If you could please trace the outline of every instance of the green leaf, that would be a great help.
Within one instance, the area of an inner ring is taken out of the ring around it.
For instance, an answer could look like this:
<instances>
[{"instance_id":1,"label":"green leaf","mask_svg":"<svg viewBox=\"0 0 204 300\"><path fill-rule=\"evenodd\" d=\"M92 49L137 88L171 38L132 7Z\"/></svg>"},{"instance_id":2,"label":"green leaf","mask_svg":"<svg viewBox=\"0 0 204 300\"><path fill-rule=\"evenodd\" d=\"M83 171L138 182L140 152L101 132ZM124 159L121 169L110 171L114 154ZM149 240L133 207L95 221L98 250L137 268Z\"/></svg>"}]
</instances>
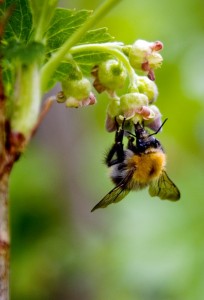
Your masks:
<instances>
[{"instance_id":1,"label":"green leaf","mask_svg":"<svg viewBox=\"0 0 204 300\"><path fill-rule=\"evenodd\" d=\"M51 24L46 36L47 42L47 52L51 52L55 51L86 21L89 16L90 18L91 11L83 10L77 11L57 8L54 16L51 22ZM88 31L78 44L99 43L104 43L110 41L114 39L107 31L107 27Z\"/></svg>"},{"instance_id":2,"label":"green leaf","mask_svg":"<svg viewBox=\"0 0 204 300\"><path fill-rule=\"evenodd\" d=\"M85 74L90 73L91 70L94 65L96 65L110 57L110 55L105 52L92 51L86 52L88 51L81 51L83 52L78 52L77 54L73 54L74 59L81 69ZM101 29L97 29L88 31L79 44L85 44L104 43L112 41L113 41L114 38L107 32L109 30L106 28L99 28Z\"/></svg>"},{"instance_id":3,"label":"green leaf","mask_svg":"<svg viewBox=\"0 0 204 300\"><path fill-rule=\"evenodd\" d=\"M28 65L38 61L40 62L42 58L44 58L45 51L44 49L44 45L40 43L36 42L32 42L27 44L17 43L13 42L8 45L3 51L3 56L10 61L16 61L22 63L20 64Z\"/></svg>"},{"instance_id":4,"label":"green leaf","mask_svg":"<svg viewBox=\"0 0 204 300\"><path fill-rule=\"evenodd\" d=\"M73 56L74 59L82 71L85 75L90 74L90 72L93 67L93 66L97 65L101 62L110 58L110 56L108 53L104 52L97 52L91 51L93 52L83 52L75 54Z\"/></svg>"},{"instance_id":5,"label":"green leaf","mask_svg":"<svg viewBox=\"0 0 204 300\"><path fill-rule=\"evenodd\" d=\"M98 64L103 61L108 59L111 56L105 52L89 51L90 52L84 51L81 52L76 54L73 54L73 57L76 62L81 69L84 74L89 74L93 66ZM114 38L107 32L108 28L99 28L101 29L91 30L87 32L87 33L80 42L79 44L104 43L108 42L113 41Z\"/></svg>"},{"instance_id":6,"label":"green leaf","mask_svg":"<svg viewBox=\"0 0 204 300\"><path fill-rule=\"evenodd\" d=\"M54 15L49 28L46 35L46 51L49 56L53 52L57 51L72 35L77 29L81 27L90 16L92 12L85 10L80 10L80 11L57 8ZM72 56L75 62L84 74L85 75L90 75L90 72L93 66L108 58L110 56L106 53L92 52L83 51ZM113 37L108 33L107 28L101 28L99 29L91 30L87 32L79 42L78 45L83 44L105 43L113 40ZM64 80L72 70L72 63L69 61L63 61L59 66L53 75L49 83L50 89L56 82Z\"/></svg>"},{"instance_id":7,"label":"green leaf","mask_svg":"<svg viewBox=\"0 0 204 300\"><path fill-rule=\"evenodd\" d=\"M68 78L68 74L72 73L75 69L76 67L73 63L68 61L63 61L65 62L62 62L55 72L48 85L50 90L57 82L60 82Z\"/></svg>"},{"instance_id":8,"label":"green leaf","mask_svg":"<svg viewBox=\"0 0 204 300\"><path fill-rule=\"evenodd\" d=\"M47 43L47 54L55 51L81 26L83 26L83 24L90 16L91 12L86 10L79 10L81 11L62 9L56 9L55 14L51 22L51 25L46 35ZM89 74L93 66L108 58L110 56L106 53L96 52L89 52L86 51L73 55L73 57L78 66L85 75ZM113 38L108 32L107 28L101 28L99 29L91 30L87 32L78 44L84 44L103 43L108 42L113 40ZM66 78L69 73L71 69L70 62L64 61L58 68L55 72L49 84L49 87L53 86L57 81L61 81Z\"/></svg>"},{"instance_id":9,"label":"green leaf","mask_svg":"<svg viewBox=\"0 0 204 300\"><path fill-rule=\"evenodd\" d=\"M6 41L15 40L20 42L24 42L28 41L31 32L32 26L32 16L31 14L29 5L27 0L4 0L3 4L1 4L0 9L0 16L4 16L7 10L11 7L11 15L9 18L5 29L4 38Z\"/></svg>"},{"instance_id":10,"label":"green leaf","mask_svg":"<svg viewBox=\"0 0 204 300\"><path fill-rule=\"evenodd\" d=\"M106 28L101 28L99 29L91 30L87 32L85 36L81 39L79 44L83 44L98 43L103 43L112 41L115 39L108 33L108 29Z\"/></svg>"},{"instance_id":11,"label":"green leaf","mask_svg":"<svg viewBox=\"0 0 204 300\"><path fill-rule=\"evenodd\" d=\"M46 36L47 42L47 52L51 52L55 51L85 22L90 15L92 11L82 10L79 11L57 8L54 15L53 19L51 20L51 24L49 28Z\"/></svg>"},{"instance_id":12,"label":"green leaf","mask_svg":"<svg viewBox=\"0 0 204 300\"><path fill-rule=\"evenodd\" d=\"M91 69L96 65L105 60L109 59L110 55L106 53L92 52L86 53L88 52L84 52L84 53L73 55L74 60L72 64L70 61L65 61L61 63L53 75L48 85L50 90L57 82L60 82L64 80L68 77L70 73L72 73L75 68L76 70L76 63L78 64L77 65L85 76L90 76Z\"/></svg>"},{"instance_id":13,"label":"green leaf","mask_svg":"<svg viewBox=\"0 0 204 300\"><path fill-rule=\"evenodd\" d=\"M43 37L49 26L51 20L54 14L58 1L59 0L48 0L44 1L40 0L30 0L30 4L33 18L33 27L35 30L35 36L36 40L41 40Z\"/></svg>"}]
</instances>

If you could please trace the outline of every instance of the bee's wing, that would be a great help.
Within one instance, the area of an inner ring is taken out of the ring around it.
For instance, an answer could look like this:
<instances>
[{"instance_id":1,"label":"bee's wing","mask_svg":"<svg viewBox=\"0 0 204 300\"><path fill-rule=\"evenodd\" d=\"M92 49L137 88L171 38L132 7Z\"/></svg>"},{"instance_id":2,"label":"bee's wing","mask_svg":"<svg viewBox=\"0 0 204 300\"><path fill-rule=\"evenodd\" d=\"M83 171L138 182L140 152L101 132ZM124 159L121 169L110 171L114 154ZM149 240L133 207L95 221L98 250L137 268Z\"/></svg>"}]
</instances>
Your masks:
<instances>
[{"instance_id":1,"label":"bee's wing","mask_svg":"<svg viewBox=\"0 0 204 300\"><path fill-rule=\"evenodd\" d=\"M157 196L161 198L162 200L166 199L170 200L175 201L180 199L180 193L178 189L168 176L166 172L163 169L161 176L156 180L151 183L149 187L149 193L153 198L153 196Z\"/></svg>"},{"instance_id":2,"label":"bee's wing","mask_svg":"<svg viewBox=\"0 0 204 300\"><path fill-rule=\"evenodd\" d=\"M118 202L120 201L129 193L130 189L127 188L128 183L132 176L133 172L134 171L130 171L124 179L115 187L97 204L95 205L91 211L92 212L96 209L100 208L104 208L108 206L109 204Z\"/></svg>"}]
</instances>

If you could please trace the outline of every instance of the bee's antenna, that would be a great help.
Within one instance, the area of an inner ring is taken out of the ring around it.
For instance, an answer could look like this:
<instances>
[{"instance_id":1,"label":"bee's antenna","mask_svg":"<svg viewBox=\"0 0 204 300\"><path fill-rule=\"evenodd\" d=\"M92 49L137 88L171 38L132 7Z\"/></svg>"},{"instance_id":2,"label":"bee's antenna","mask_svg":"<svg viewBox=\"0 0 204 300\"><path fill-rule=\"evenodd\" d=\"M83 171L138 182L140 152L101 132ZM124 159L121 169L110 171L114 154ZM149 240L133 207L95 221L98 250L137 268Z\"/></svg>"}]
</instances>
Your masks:
<instances>
[{"instance_id":1,"label":"bee's antenna","mask_svg":"<svg viewBox=\"0 0 204 300\"><path fill-rule=\"evenodd\" d=\"M136 135L129 131L124 131L127 133L135 138L136 138Z\"/></svg>"},{"instance_id":2,"label":"bee's antenna","mask_svg":"<svg viewBox=\"0 0 204 300\"><path fill-rule=\"evenodd\" d=\"M161 125L157 130L157 131L149 135L149 137L157 134L161 129L164 125L168 119L169 118L166 118Z\"/></svg>"}]
</instances>

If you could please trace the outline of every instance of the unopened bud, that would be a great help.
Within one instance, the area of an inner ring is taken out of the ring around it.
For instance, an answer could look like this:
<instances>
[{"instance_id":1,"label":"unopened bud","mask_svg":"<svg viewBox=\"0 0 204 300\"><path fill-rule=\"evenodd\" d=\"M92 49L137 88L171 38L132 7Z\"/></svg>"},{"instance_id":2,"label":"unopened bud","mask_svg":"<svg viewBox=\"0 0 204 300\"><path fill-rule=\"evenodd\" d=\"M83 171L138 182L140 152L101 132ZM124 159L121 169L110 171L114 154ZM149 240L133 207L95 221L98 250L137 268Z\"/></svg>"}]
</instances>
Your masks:
<instances>
[{"instance_id":1,"label":"unopened bud","mask_svg":"<svg viewBox=\"0 0 204 300\"><path fill-rule=\"evenodd\" d=\"M63 81L62 83L62 87L64 94L66 98L72 97L78 100L82 100L88 98L90 94L91 90L91 85L90 81L86 78L81 78L83 79L75 80L71 80Z\"/></svg>"},{"instance_id":2,"label":"unopened bud","mask_svg":"<svg viewBox=\"0 0 204 300\"><path fill-rule=\"evenodd\" d=\"M112 118L114 118L119 115L120 109L120 100L118 99L111 99L108 106L107 110L107 114Z\"/></svg>"},{"instance_id":3,"label":"unopened bud","mask_svg":"<svg viewBox=\"0 0 204 300\"><path fill-rule=\"evenodd\" d=\"M101 63L99 66L98 73L98 77L99 81L101 84L103 86L108 90L114 91L123 87L125 83L127 76L126 70L122 64L123 63L121 63L114 59L113 59Z\"/></svg>"},{"instance_id":4,"label":"unopened bud","mask_svg":"<svg viewBox=\"0 0 204 300\"><path fill-rule=\"evenodd\" d=\"M134 117L135 113L144 106L148 106L148 99L146 95L139 93L130 93L122 96L121 97L120 110L122 115L126 118L130 118Z\"/></svg>"},{"instance_id":5,"label":"unopened bud","mask_svg":"<svg viewBox=\"0 0 204 300\"><path fill-rule=\"evenodd\" d=\"M138 88L139 92L144 94L148 97L149 101L150 104L156 101L156 100L158 96L158 91L157 86L154 81L150 80L148 77L144 76L138 76L138 82L137 80L138 86Z\"/></svg>"}]
</instances>

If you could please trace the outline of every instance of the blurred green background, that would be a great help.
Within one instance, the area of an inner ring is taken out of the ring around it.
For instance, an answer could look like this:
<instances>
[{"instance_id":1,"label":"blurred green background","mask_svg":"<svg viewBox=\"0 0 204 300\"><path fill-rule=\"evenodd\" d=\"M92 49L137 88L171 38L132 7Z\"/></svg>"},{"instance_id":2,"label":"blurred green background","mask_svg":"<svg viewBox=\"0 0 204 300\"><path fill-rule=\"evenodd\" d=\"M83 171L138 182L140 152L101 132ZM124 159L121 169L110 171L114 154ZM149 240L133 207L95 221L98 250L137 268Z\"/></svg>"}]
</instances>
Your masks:
<instances>
[{"instance_id":1,"label":"blurred green background","mask_svg":"<svg viewBox=\"0 0 204 300\"><path fill-rule=\"evenodd\" d=\"M168 160L167 170L169 175L181 190L181 199L177 204L150 197L147 191L129 193L125 200L116 205L90 213L90 209L112 188L106 169L102 162L105 152L113 142L113 134L106 132L104 128L106 106L109 100L104 96L98 97L98 105L78 110L67 109L62 105L54 105L25 154L16 165L11 180L11 226L12 240L11 263L11 300L50 300L54 299L87 300L201 300L204 296L204 170L204 121L204 58L204 4L203 0L141 1L125 0L112 10L97 26L108 26L111 34L119 41L130 44L137 39L143 39L151 41L160 40L164 43L162 68L156 71L156 81L160 93L157 104L163 115L168 120L163 131L158 137L167 152ZM100 1L61 1L60 5L66 7L95 9Z\"/></svg>"}]
</instances>

